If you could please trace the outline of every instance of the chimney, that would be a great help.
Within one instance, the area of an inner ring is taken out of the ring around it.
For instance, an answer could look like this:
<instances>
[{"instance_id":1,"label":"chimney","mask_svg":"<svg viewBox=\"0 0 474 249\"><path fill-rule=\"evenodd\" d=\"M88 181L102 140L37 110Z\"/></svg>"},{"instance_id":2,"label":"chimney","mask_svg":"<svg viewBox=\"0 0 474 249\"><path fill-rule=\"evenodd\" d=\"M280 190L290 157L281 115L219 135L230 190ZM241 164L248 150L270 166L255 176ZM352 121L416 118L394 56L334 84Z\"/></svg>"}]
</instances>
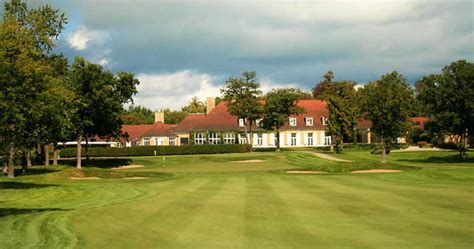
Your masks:
<instances>
[{"instance_id":1,"label":"chimney","mask_svg":"<svg viewBox=\"0 0 474 249\"><path fill-rule=\"evenodd\" d=\"M206 100L206 114L209 114L215 107L215 98L213 97L207 97Z\"/></svg>"},{"instance_id":2,"label":"chimney","mask_svg":"<svg viewBox=\"0 0 474 249\"><path fill-rule=\"evenodd\" d=\"M155 123L160 122L164 124L164 112L157 112L153 113L155 114Z\"/></svg>"}]
</instances>

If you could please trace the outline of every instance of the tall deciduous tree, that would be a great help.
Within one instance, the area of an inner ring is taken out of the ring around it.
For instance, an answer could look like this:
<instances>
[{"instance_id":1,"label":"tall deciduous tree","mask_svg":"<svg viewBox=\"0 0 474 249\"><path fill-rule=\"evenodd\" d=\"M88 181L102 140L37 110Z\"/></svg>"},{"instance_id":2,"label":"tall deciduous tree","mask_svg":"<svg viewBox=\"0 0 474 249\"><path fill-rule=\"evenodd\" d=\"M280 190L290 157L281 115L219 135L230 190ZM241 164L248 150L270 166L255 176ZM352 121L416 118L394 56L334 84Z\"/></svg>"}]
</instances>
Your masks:
<instances>
[{"instance_id":1,"label":"tall deciduous tree","mask_svg":"<svg viewBox=\"0 0 474 249\"><path fill-rule=\"evenodd\" d=\"M121 115L121 119L122 119L124 124L131 125L149 124L153 124L154 122L154 115L153 111L143 106L137 105L139 106L132 105L127 108L127 109L123 111Z\"/></svg>"},{"instance_id":2,"label":"tall deciduous tree","mask_svg":"<svg viewBox=\"0 0 474 249\"><path fill-rule=\"evenodd\" d=\"M250 139L246 142L252 145L253 144L252 133L252 126L256 120L261 116L261 105L260 101L261 95L260 85L256 79L256 72L251 71L242 73L241 77L237 78L231 77L226 81L226 85L221 90L224 99L227 103L227 106L229 113L240 118L245 120L245 134L246 138L249 137L248 133L250 133ZM248 128L250 132L246 132Z\"/></svg>"},{"instance_id":3,"label":"tall deciduous tree","mask_svg":"<svg viewBox=\"0 0 474 249\"><path fill-rule=\"evenodd\" d=\"M417 97L424 105L441 133L445 135L454 135L460 138L458 141L458 148L460 153L460 157L464 159L466 156L468 134L472 134L474 127L474 64L465 60L461 60L452 63L444 68L441 74L434 74L425 77L417 83Z\"/></svg>"},{"instance_id":4,"label":"tall deciduous tree","mask_svg":"<svg viewBox=\"0 0 474 249\"><path fill-rule=\"evenodd\" d=\"M336 149L339 153L342 149L343 139L352 137L354 128L360 115L357 99L357 93L354 88L357 83L353 81L349 81L345 80L341 81L333 81L334 76L333 72L329 71L323 76L322 81L314 87L313 94L315 98L324 100L327 102L329 111L329 117L328 132L332 137L331 142L332 140L331 151L334 144L336 145Z\"/></svg>"},{"instance_id":5,"label":"tall deciduous tree","mask_svg":"<svg viewBox=\"0 0 474 249\"><path fill-rule=\"evenodd\" d=\"M0 136L9 146L9 177L14 177L13 160L18 149L28 144L29 131L28 122L34 117L36 100L49 95L56 90L53 78L54 69L49 62L48 54L55 45L55 41L62 30L66 20L63 14L48 5L42 6L31 10L22 0L13 0L5 3L5 10L0 30Z\"/></svg>"},{"instance_id":6,"label":"tall deciduous tree","mask_svg":"<svg viewBox=\"0 0 474 249\"><path fill-rule=\"evenodd\" d=\"M327 94L331 91L332 84L334 79L334 74L332 71L328 71L323 75L323 79L313 88L312 92L313 98L323 100L327 98Z\"/></svg>"},{"instance_id":7,"label":"tall deciduous tree","mask_svg":"<svg viewBox=\"0 0 474 249\"><path fill-rule=\"evenodd\" d=\"M182 111L184 111L188 113L205 113L206 111L206 106L204 102L200 101L199 100L196 95L189 101L188 105L182 107Z\"/></svg>"},{"instance_id":8,"label":"tall deciduous tree","mask_svg":"<svg viewBox=\"0 0 474 249\"><path fill-rule=\"evenodd\" d=\"M296 115L300 114L304 112L304 108L297 106L297 101L301 98L302 94L300 90L292 88L285 88L281 89L275 89L267 93L264 98L265 99L265 103L263 111L263 117L260 123L263 128L269 130L275 130L277 141L277 150L281 149L280 148L280 128L286 123L287 123L290 115Z\"/></svg>"},{"instance_id":9,"label":"tall deciduous tree","mask_svg":"<svg viewBox=\"0 0 474 249\"><path fill-rule=\"evenodd\" d=\"M372 129L382 140L383 147L382 158L382 162L386 163L386 152L387 144L395 142L397 138L405 136L410 126L409 118L412 108L413 98L413 91L408 85L404 76L395 71L382 76L380 80L368 84L361 90L361 107L364 115L368 120L372 121Z\"/></svg>"},{"instance_id":10,"label":"tall deciduous tree","mask_svg":"<svg viewBox=\"0 0 474 249\"><path fill-rule=\"evenodd\" d=\"M73 122L75 125L75 132L77 140L77 168L81 169L81 144L82 140L87 138L92 136L107 137L119 135L122 123L120 116L123 110L123 104L131 101L132 96L137 93L136 87L139 83L132 73L120 72L116 77L110 72L105 70L99 65L90 63L80 57L76 57L71 69L70 76L70 80L71 88L75 91L78 110L73 117Z\"/></svg>"}]
</instances>

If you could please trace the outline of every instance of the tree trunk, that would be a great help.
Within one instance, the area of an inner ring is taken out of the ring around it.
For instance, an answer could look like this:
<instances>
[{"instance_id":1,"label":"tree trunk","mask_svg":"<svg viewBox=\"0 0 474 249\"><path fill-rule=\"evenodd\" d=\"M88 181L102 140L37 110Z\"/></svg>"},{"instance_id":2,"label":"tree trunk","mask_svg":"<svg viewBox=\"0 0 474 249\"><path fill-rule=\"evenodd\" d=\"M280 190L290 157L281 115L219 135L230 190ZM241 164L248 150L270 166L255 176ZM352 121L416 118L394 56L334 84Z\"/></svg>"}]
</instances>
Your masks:
<instances>
[{"instance_id":1,"label":"tree trunk","mask_svg":"<svg viewBox=\"0 0 474 249\"><path fill-rule=\"evenodd\" d=\"M76 159L77 163L76 161L76 167L77 169L81 169L81 151L82 147L81 145L82 135L78 135L80 136L77 139L77 147L76 151L77 150Z\"/></svg>"},{"instance_id":2,"label":"tree trunk","mask_svg":"<svg viewBox=\"0 0 474 249\"><path fill-rule=\"evenodd\" d=\"M382 146L383 144L381 159L381 163L386 163L386 144L384 139L382 139Z\"/></svg>"},{"instance_id":3,"label":"tree trunk","mask_svg":"<svg viewBox=\"0 0 474 249\"><path fill-rule=\"evenodd\" d=\"M59 150L55 147L53 153L53 165L56 165L54 166L58 165Z\"/></svg>"},{"instance_id":4,"label":"tree trunk","mask_svg":"<svg viewBox=\"0 0 474 249\"><path fill-rule=\"evenodd\" d=\"M253 147L253 133L252 126L252 122L248 117L247 120L248 118L249 128L249 142L252 147Z\"/></svg>"},{"instance_id":5,"label":"tree trunk","mask_svg":"<svg viewBox=\"0 0 474 249\"><path fill-rule=\"evenodd\" d=\"M280 133L278 128L276 128L277 143L276 144L276 151L280 151Z\"/></svg>"},{"instance_id":6,"label":"tree trunk","mask_svg":"<svg viewBox=\"0 0 474 249\"><path fill-rule=\"evenodd\" d=\"M467 141L468 133L467 135L467 130L466 128L466 132L462 134L461 139L461 145L459 149L460 152L460 156L461 160L465 160L466 158L467 145Z\"/></svg>"},{"instance_id":7,"label":"tree trunk","mask_svg":"<svg viewBox=\"0 0 474 249\"><path fill-rule=\"evenodd\" d=\"M49 166L49 146L50 145L46 144L44 146L44 153L45 157L44 166L47 167Z\"/></svg>"},{"instance_id":8,"label":"tree trunk","mask_svg":"<svg viewBox=\"0 0 474 249\"><path fill-rule=\"evenodd\" d=\"M27 168L32 166L31 154L31 150L28 150L26 154L26 156Z\"/></svg>"},{"instance_id":9,"label":"tree trunk","mask_svg":"<svg viewBox=\"0 0 474 249\"><path fill-rule=\"evenodd\" d=\"M8 164L9 163L5 162L4 163L2 171L2 174L8 174Z\"/></svg>"},{"instance_id":10,"label":"tree trunk","mask_svg":"<svg viewBox=\"0 0 474 249\"><path fill-rule=\"evenodd\" d=\"M10 144L9 152L8 165L8 178L14 178L14 162L15 152L15 148L13 144Z\"/></svg>"},{"instance_id":11,"label":"tree trunk","mask_svg":"<svg viewBox=\"0 0 474 249\"><path fill-rule=\"evenodd\" d=\"M86 160L89 160L88 147L89 149L88 139L87 135L85 139L86 143L86 148L85 146L86 154Z\"/></svg>"}]
</instances>

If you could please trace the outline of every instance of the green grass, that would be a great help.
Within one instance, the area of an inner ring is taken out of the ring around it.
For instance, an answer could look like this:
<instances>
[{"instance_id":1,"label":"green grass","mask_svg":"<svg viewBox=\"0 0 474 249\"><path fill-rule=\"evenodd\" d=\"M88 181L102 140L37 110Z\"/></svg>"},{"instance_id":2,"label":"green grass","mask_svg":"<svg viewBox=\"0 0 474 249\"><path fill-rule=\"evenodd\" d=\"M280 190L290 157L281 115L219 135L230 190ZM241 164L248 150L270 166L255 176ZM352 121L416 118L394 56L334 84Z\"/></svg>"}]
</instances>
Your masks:
<instances>
[{"instance_id":1,"label":"green grass","mask_svg":"<svg viewBox=\"0 0 474 249\"><path fill-rule=\"evenodd\" d=\"M333 156L356 161L352 163L340 163L317 158L307 152L285 151L280 153L274 152L258 152L243 154L176 156L160 157L135 157L130 159L91 160L83 170L83 175L101 177L95 180L72 180L68 178L79 174L68 163L45 170L38 166L33 168L28 175L21 175L12 181L0 176L0 248L219 248L426 248L471 248L474 243L474 163L471 159L465 162L456 161L455 152L415 152L393 153L388 156L389 162L385 165L378 163L379 155L372 155L366 151L351 151ZM349 174L353 170L374 168L402 169L402 173L380 174ZM329 172L323 175L289 175L284 172L289 169L316 170ZM122 164L142 164L146 167L126 170L109 169ZM132 176L149 177L142 180L127 180L122 178ZM239 162L252 159L264 161L259 163Z\"/></svg>"}]
</instances>

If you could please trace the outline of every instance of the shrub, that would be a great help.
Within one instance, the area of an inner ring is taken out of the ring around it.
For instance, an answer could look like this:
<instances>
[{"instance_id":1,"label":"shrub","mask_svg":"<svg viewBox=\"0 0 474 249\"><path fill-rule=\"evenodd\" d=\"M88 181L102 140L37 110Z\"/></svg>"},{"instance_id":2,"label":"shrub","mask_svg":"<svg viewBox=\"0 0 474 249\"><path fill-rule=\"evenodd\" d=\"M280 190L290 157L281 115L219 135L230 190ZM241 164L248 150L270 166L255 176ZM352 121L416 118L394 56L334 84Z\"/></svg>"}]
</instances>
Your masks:
<instances>
[{"instance_id":1,"label":"shrub","mask_svg":"<svg viewBox=\"0 0 474 249\"><path fill-rule=\"evenodd\" d=\"M430 147L428 143L425 141L419 141L417 144L419 148L423 148Z\"/></svg>"},{"instance_id":2,"label":"shrub","mask_svg":"<svg viewBox=\"0 0 474 249\"><path fill-rule=\"evenodd\" d=\"M174 155L204 154L234 153L242 153L250 151L250 146L245 144L227 144L225 145L194 145L172 146L142 146L121 148L109 147L104 148L98 147L94 147L88 148L88 155L92 157L112 157L135 156ZM65 148L60 151L60 157L76 157L76 148ZM82 148L82 156L86 156L86 149Z\"/></svg>"},{"instance_id":3,"label":"shrub","mask_svg":"<svg viewBox=\"0 0 474 249\"><path fill-rule=\"evenodd\" d=\"M456 143L452 142L447 142L449 143L441 143L437 146L440 148L455 150L458 150L458 145Z\"/></svg>"}]
</instances>

